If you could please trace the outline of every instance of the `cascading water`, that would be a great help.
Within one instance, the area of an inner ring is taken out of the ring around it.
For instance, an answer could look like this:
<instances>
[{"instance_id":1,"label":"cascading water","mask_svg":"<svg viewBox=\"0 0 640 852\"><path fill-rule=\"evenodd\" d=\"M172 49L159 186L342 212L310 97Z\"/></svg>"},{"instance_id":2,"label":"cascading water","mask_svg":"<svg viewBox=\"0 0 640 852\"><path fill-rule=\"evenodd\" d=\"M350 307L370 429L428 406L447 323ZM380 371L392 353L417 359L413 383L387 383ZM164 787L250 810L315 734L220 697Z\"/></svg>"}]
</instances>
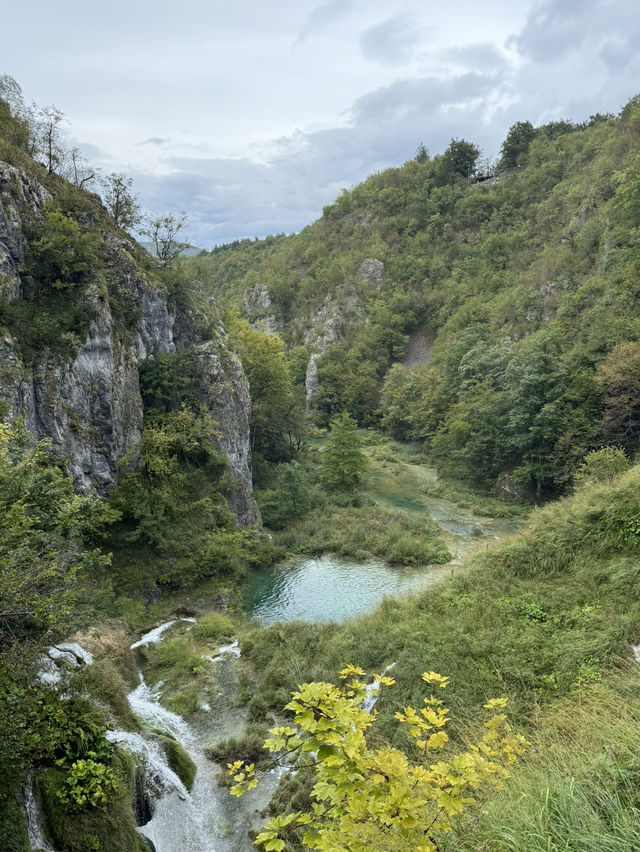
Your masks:
<instances>
[{"instance_id":1,"label":"cascading water","mask_svg":"<svg viewBox=\"0 0 640 852\"><path fill-rule=\"evenodd\" d=\"M29 844L32 850L41 850L41 852L53 852L52 848L46 840L40 822L40 810L34 793L32 777L30 777L26 786L23 791L23 800L26 819Z\"/></svg>"},{"instance_id":2,"label":"cascading water","mask_svg":"<svg viewBox=\"0 0 640 852\"><path fill-rule=\"evenodd\" d=\"M378 700L380 685L380 681L376 676L366 687L366 691L367 695L360 705L362 710L370 714L371 714ZM382 675L383 676L394 667L396 663L394 661L383 670Z\"/></svg>"},{"instance_id":3,"label":"cascading water","mask_svg":"<svg viewBox=\"0 0 640 852\"><path fill-rule=\"evenodd\" d=\"M160 684L150 687L139 670L139 685L127 696L132 710L148 729L166 731L176 739L189 755L197 770L193 787L190 793L169 766L164 752L151 735L120 731L109 731L107 739L139 756L144 763L146 792L151 801L151 817L138 827L141 836L152 843L157 852L245 852L254 848L247 835L248 828L256 824L260 811L266 806L285 769L280 769L263 774L259 787L238 801L218 784L219 767L207 758L196 733L180 716L160 705ZM159 626L132 645L134 649L160 640L175 621ZM212 663L222 664L240 656L238 642L221 647L216 658L209 658Z\"/></svg>"}]
</instances>

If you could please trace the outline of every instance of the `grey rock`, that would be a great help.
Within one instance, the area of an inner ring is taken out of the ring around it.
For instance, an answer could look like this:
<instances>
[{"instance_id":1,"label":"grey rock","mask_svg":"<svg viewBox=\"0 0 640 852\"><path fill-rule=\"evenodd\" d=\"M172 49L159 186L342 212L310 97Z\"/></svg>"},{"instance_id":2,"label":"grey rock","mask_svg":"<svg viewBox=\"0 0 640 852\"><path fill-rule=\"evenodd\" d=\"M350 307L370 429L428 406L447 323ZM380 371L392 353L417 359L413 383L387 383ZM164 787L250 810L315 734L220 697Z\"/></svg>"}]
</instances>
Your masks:
<instances>
[{"instance_id":1,"label":"grey rock","mask_svg":"<svg viewBox=\"0 0 640 852\"><path fill-rule=\"evenodd\" d=\"M281 326L275 315L270 309L272 305L268 290L264 284L259 283L247 289L243 295L243 311L246 318L254 330L260 330L268 333L273 334L280 330Z\"/></svg>"},{"instance_id":2,"label":"grey rock","mask_svg":"<svg viewBox=\"0 0 640 852\"><path fill-rule=\"evenodd\" d=\"M250 396L239 360L227 350L225 332L219 325L215 341L201 342L204 315L172 306L167 290L151 286L138 271L127 240L105 232L102 251L111 280L116 282L118 297L139 317L134 328L117 328L107 297L90 287L85 294L93 313L86 339L73 359L63 360L47 351L42 351L31 366L21 360L17 343L9 336L0 339L0 399L6 403L10 423L22 418L27 428L37 439L49 438L53 455L63 462L79 492L94 487L103 496L117 483L120 462L128 455L135 466L135 448L142 434L143 410L138 370L141 363L162 353L194 347L200 369L201 398L217 424L216 441L229 459L226 491L233 517L240 524L260 523L259 513L252 499L249 432ZM20 298L18 270L27 246L22 215L41 216L49 194L16 168L0 164L0 264L6 261L17 282L7 287L10 275L0 277L0 296Z\"/></svg>"},{"instance_id":3,"label":"grey rock","mask_svg":"<svg viewBox=\"0 0 640 852\"><path fill-rule=\"evenodd\" d=\"M19 169L5 163L0 163L0 297L12 301L19 298L21 292L18 268L24 262L27 243L23 224L25 217L42 218L44 205L51 197L49 192Z\"/></svg>"},{"instance_id":4,"label":"grey rock","mask_svg":"<svg viewBox=\"0 0 640 852\"><path fill-rule=\"evenodd\" d=\"M317 392L319 385L319 380L317 362L320 356L318 353L313 353L310 357L307 368L305 380L306 398L308 403Z\"/></svg>"},{"instance_id":5,"label":"grey rock","mask_svg":"<svg viewBox=\"0 0 640 852\"><path fill-rule=\"evenodd\" d=\"M234 517L239 524L247 525L260 524L260 515L252 497L249 425L251 405L248 387L239 358L212 341L198 344L195 349L200 375L200 392L203 403L213 412L217 428L213 437L218 446L225 452L229 462L227 498Z\"/></svg>"},{"instance_id":6,"label":"grey rock","mask_svg":"<svg viewBox=\"0 0 640 852\"><path fill-rule=\"evenodd\" d=\"M366 258L362 263L358 271L359 277L363 279L379 285L384 281L385 275L385 268L383 262L375 258Z\"/></svg>"}]
</instances>

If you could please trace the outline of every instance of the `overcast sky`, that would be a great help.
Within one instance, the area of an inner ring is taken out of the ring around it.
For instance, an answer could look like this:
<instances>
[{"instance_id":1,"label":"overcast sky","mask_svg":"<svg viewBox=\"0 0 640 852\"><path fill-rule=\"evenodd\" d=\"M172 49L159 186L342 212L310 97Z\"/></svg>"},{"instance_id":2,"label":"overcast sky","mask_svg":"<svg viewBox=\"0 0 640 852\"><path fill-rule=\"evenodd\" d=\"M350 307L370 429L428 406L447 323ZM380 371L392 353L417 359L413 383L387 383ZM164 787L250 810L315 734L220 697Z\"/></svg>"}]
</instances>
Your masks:
<instances>
[{"instance_id":1,"label":"overcast sky","mask_svg":"<svg viewBox=\"0 0 640 852\"><path fill-rule=\"evenodd\" d=\"M453 136L475 142L494 158L511 123L528 118L536 125L559 117L581 120L596 112L615 112L640 89L640 11L637 0L454 0L436 3L395 0L278 0L183 0L110 0L109 5L67 0L23 0L4 13L1 71L16 77L27 99L58 106L69 117L68 139L105 172L124 171L132 176L142 204L154 213L186 211L189 218L188 238L203 248L241 237L295 231L317 218L325 204L369 174L411 158L421 140L433 154L441 152Z\"/></svg>"}]
</instances>

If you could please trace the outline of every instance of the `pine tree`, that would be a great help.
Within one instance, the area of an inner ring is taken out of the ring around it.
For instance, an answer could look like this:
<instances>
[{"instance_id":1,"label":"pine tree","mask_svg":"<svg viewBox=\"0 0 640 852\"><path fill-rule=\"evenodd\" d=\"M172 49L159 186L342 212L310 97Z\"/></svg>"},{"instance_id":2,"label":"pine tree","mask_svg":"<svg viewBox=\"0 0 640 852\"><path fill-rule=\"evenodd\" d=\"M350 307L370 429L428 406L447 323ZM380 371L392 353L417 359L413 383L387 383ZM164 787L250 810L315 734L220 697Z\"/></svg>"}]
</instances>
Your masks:
<instances>
[{"instance_id":1,"label":"pine tree","mask_svg":"<svg viewBox=\"0 0 640 852\"><path fill-rule=\"evenodd\" d=\"M321 482L327 490L334 492L353 492L362 484L365 478L367 466L366 459L361 449L361 442L357 432L357 424L346 411L331 420L331 430L327 438L322 454L319 470L319 477Z\"/></svg>"}]
</instances>

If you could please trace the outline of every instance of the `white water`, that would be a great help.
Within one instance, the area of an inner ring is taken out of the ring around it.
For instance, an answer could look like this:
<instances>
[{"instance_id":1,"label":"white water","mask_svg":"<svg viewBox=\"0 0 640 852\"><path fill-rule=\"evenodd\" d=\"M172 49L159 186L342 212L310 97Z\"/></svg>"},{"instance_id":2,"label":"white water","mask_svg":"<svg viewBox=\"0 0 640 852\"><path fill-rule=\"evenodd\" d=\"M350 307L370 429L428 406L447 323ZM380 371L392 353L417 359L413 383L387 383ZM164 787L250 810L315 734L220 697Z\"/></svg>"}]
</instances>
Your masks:
<instances>
[{"instance_id":1,"label":"white water","mask_svg":"<svg viewBox=\"0 0 640 852\"><path fill-rule=\"evenodd\" d=\"M138 829L142 836L153 843L157 852L247 852L254 848L247 835L248 828L256 825L259 813L267 804L281 776L288 769L278 767L262 775L259 787L239 800L232 798L226 788L218 786L218 777L221 771L217 764L207 758L196 733L182 717L160 705L161 682L149 687L140 670L138 686L127 696L131 709L148 728L166 731L180 743L195 764L197 771L193 787L190 793L170 768L163 750L151 735L120 731L108 732L109 740L141 756L146 766L146 788L152 800L152 818ZM133 649L162 640L164 632L176 624L176 620L158 626L132 645ZM241 655L236 641L218 649L218 656L209 659L213 663L222 665ZM196 619L180 619L194 623Z\"/></svg>"},{"instance_id":2,"label":"white water","mask_svg":"<svg viewBox=\"0 0 640 852\"><path fill-rule=\"evenodd\" d=\"M140 647L146 647L150 644L154 644L159 642L162 640L164 632L170 628L179 621L183 621L192 624L196 623L196 618L182 618L180 619L176 619L163 623L142 636L137 642L134 643L129 647L133 650Z\"/></svg>"},{"instance_id":3,"label":"white water","mask_svg":"<svg viewBox=\"0 0 640 852\"><path fill-rule=\"evenodd\" d=\"M225 646L220 646L218 650L218 654L215 658L208 655L203 655L203 658L213 663L221 662L225 654L227 654L237 659L241 658L241 652L237 638L233 643Z\"/></svg>"},{"instance_id":4,"label":"white water","mask_svg":"<svg viewBox=\"0 0 640 852\"><path fill-rule=\"evenodd\" d=\"M27 785L24 789L23 794L29 844L32 850L44 850L44 852L54 852L45 839L40 823L40 811L34 794L32 777L29 777Z\"/></svg>"},{"instance_id":5,"label":"white water","mask_svg":"<svg viewBox=\"0 0 640 852\"><path fill-rule=\"evenodd\" d=\"M39 668L36 676L38 681L45 686L54 686L62 680L62 670L57 663L65 663L75 668L81 665L92 665L94 656L75 642L65 642L50 647L46 653L41 655L39 659Z\"/></svg>"},{"instance_id":6,"label":"white water","mask_svg":"<svg viewBox=\"0 0 640 852\"><path fill-rule=\"evenodd\" d=\"M361 702L361 709L370 714L371 714L378 700L380 687L380 680L376 677L366 687L367 697ZM396 663L394 661L383 670L382 675L383 676L394 667Z\"/></svg>"}]
</instances>

